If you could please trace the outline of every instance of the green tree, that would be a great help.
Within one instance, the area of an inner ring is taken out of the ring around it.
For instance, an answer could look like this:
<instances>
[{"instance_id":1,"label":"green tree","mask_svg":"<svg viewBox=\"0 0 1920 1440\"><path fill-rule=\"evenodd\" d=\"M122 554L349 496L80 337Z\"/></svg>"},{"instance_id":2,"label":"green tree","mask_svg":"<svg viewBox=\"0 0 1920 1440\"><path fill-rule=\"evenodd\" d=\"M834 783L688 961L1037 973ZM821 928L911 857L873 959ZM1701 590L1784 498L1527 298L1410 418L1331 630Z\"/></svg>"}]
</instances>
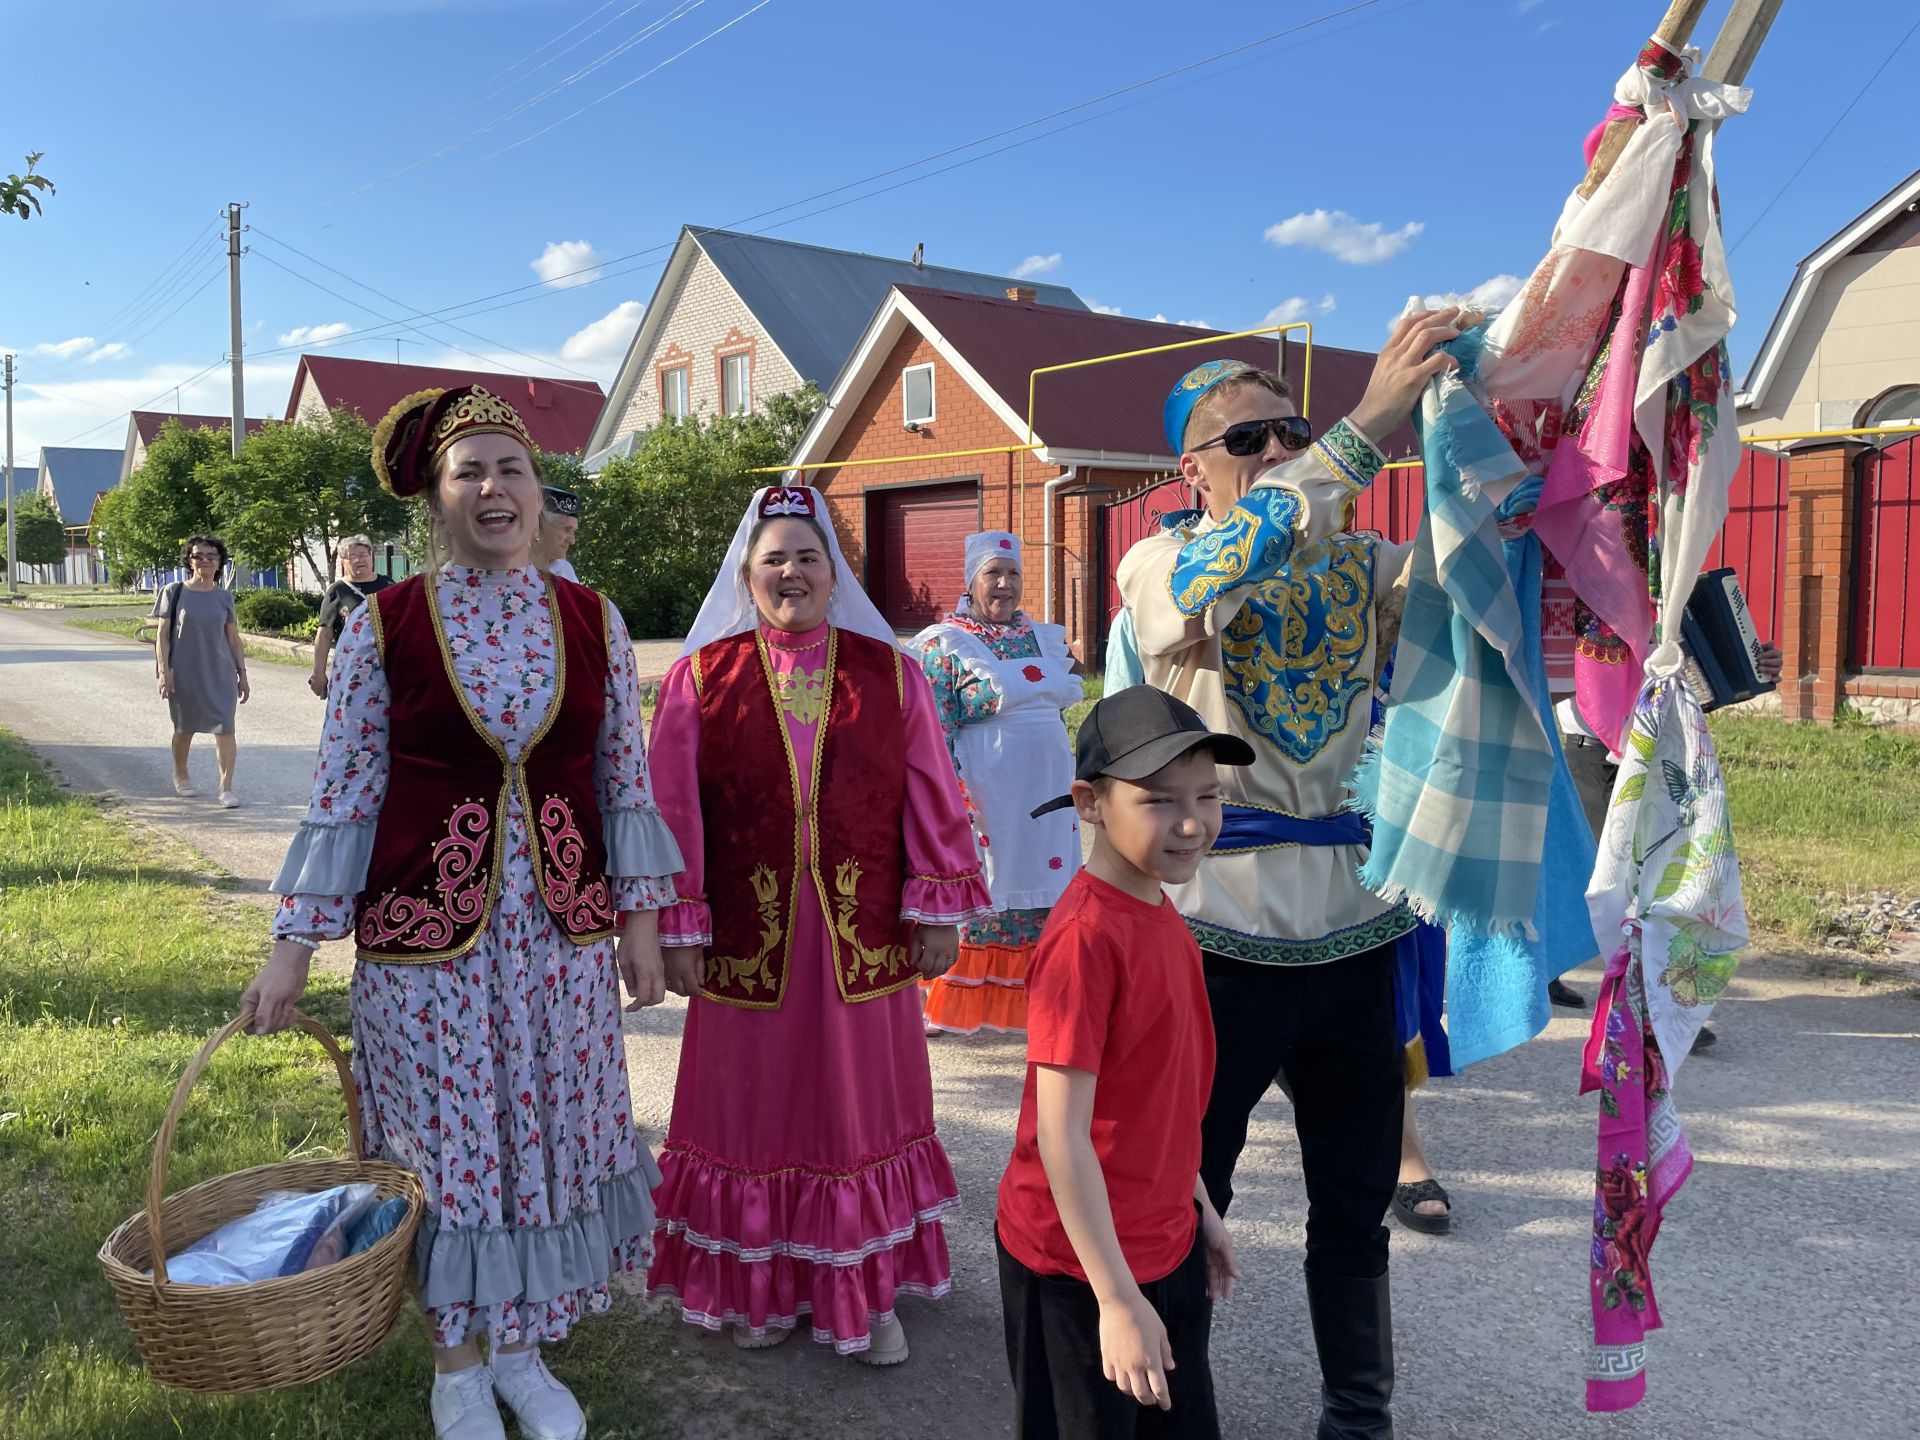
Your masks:
<instances>
[{"instance_id":1,"label":"green tree","mask_svg":"<svg viewBox=\"0 0 1920 1440\"><path fill-rule=\"evenodd\" d=\"M167 568L180 563L180 547L189 534L217 532L218 519L206 481L206 467L228 456L231 436L227 428L212 431L188 429L169 418L148 448L141 468L102 501L94 525L94 542L101 547L112 572L127 584L142 570Z\"/></svg>"},{"instance_id":2,"label":"green tree","mask_svg":"<svg viewBox=\"0 0 1920 1440\"><path fill-rule=\"evenodd\" d=\"M16 495L14 520L16 559L19 564L36 566L59 564L66 558L66 540L62 521L50 502L36 490ZM0 505L0 522L4 521L5 509Z\"/></svg>"},{"instance_id":3,"label":"green tree","mask_svg":"<svg viewBox=\"0 0 1920 1440\"><path fill-rule=\"evenodd\" d=\"M26 155L26 174L9 174L0 184L0 212L15 215L24 220L42 213L39 192L56 193L54 185L45 177L35 173L36 164L43 158L43 151Z\"/></svg>"},{"instance_id":4,"label":"green tree","mask_svg":"<svg viewBox=\"0 0 1920 1440\"><path fill-rule=\"evenodd\" d=\"M749 472L787 460L823 401L819 390L811 384L795 394L774 397L763 410L747 415L665 421L650 431L632 456L615 459L596 477L576 484L583 494L583 515L572 558L583 580L612 598L636 637L667 637L685 634L718 570L749 497L774 477Z\"/></svg>"},{"instance_id":5,"label":"green tree","mask_svg":"<svg viewBox=\"0 0 1920 1440\"><path fill-rule=\"evenodd\" d=\"M380 539L399 533L406 523L406 507L381 487L371 469L371 430L359 415L343 407L334 409L323 421L268 422L247 440L241 457L222 456L205 463L201 473L223 536L249 567L279 566L295 555L303 556L318 576L332 577L340 540L358 532Z\"/></svg>"}]
</instances>

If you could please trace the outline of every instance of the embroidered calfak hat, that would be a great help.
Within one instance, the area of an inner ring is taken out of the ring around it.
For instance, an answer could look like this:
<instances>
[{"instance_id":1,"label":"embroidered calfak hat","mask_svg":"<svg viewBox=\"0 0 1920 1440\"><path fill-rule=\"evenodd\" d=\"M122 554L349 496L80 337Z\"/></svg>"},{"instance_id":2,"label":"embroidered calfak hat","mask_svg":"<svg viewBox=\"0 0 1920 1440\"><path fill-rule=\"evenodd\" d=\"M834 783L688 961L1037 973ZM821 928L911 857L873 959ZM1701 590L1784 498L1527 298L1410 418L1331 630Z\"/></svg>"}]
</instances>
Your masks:
<instances>
[{"instance_id":1,"label":"embroidered calfak hat","mask_svg":"<svg viewBox=\"0 0 1920 1440\"><path fill-rule=\"evenodd\" d=\"M1138 684L1100 700L1080 725L1075 780L1091 782L1104 776L1125 780L1144 779L1197 747L1210 747L1216 765L1251 766L1256 758L1252 747L1240 737L1210 731L1204 719L1183 701L1149 686ZM1033 819L1072 804L1071 794L1056 797L1030 812Z\"/></svg>"},{"instance_id":2,"label":"embroidered calfak hat","mask_svg":"<svg viewBox=\"0 0 1920 1440\"><path fill-rule=\"evenodd\" d=\"M1175 383L1163 406L1163 424L1171 455L1177 457L1185 452L1185 434L1192 411L1206 394L1222 382L1238 375L1253 373L1257 367L1237 359L1217 359L1195 366Z\"/></svg>"},{"instance_id":3,"label":"embroidered calfak hat","mask_svg":"<svg viewBox=\"0 0 1920 1440\"><path fill-rule=\"evenodd\" d=\"M422 492L431 484L434 464L455 441L476 434L501 434L516 438L532 456L536 450L523 420L512 404L477 385L419 391L400 400L373 431L372 462L376 475L388 492L403 498Z\"/></svg>"},{"instance_id":4,"label":"embroidered calfak hat","mask_svg":"<svg viewBox=\"0 0 1920 1440\"><path fill-rule=\"evenodd\" d=\"M553 486L543 486L544 507L547 512L561 517L578 519L582 512L580 496L576 492Z\"/></svg>"}]
</instances>

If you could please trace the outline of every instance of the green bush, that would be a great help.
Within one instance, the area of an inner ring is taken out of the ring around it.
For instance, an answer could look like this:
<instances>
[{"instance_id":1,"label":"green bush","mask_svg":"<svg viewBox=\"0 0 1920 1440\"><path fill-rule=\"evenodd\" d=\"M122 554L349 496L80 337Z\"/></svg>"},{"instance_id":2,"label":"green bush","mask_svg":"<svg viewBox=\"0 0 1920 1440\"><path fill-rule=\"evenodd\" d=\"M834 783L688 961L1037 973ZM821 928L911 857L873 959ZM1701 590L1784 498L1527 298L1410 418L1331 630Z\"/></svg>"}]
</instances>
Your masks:
<instances>
[{"instance_id":1,"label":"green bush","mask_svg":"<svg viewBox=\"0 0 1920 1440\"><path fill-rule=\"evenodd\" d=\"M258 589L244 592L236 598L235 606L238 621L242 630L258 633L290 632L312 617L306 605L298 594L276 589Z\"/></svg>"}]
</instances>

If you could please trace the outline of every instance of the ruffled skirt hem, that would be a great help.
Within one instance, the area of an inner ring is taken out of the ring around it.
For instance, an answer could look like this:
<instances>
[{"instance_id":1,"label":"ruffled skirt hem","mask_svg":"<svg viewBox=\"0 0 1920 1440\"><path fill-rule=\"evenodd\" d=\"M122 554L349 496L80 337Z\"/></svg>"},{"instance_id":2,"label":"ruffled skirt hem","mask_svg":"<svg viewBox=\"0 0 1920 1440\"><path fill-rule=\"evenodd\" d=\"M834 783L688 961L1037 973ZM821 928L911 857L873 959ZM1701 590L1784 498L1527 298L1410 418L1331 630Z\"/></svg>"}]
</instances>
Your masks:
<instances>
[{"instance_id":1,"label":"ruffled skirt hem","mask_svg":"<svg viewBox=\"0 0 1920 1440\"><path fill-rule=\"evenodd\" d=\"M961 944L958 962L946 975L922 983L925 999L925 1022L928 1029L968 1036L983 1030L1024 1035L1027 1024L1027 998L1025 985L1034 945Z\"/></svg>"}]
</instances>

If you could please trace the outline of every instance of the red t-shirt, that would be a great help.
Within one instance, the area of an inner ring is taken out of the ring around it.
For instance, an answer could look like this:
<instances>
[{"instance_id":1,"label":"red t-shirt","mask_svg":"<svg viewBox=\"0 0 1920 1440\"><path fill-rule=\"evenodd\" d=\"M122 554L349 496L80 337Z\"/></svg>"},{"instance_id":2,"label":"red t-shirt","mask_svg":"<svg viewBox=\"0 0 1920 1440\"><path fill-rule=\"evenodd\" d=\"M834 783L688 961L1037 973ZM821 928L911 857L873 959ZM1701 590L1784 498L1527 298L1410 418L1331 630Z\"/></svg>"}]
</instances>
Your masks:
<instances>
[{"instance_id":1,"label":"red t-shirt","mask_svg":"<svg viewBox=\"0 0 1920 1440\"><path fill-rule=\"evenodd\" d=\"M1011 1162L1000 1184L996 1218L1001 1240L1012 1255L1035 1272L1087 1278L1066 1234L1041 1160L1037 1140L1035 1065L1054 1065L1092 1072L1098 1077L1091 1127L1092 1144L1103 1171L1119 1243L1134 1278L1144 1285L1176 1270L1191 1249L1196 1221L1194 1189L1201 1151L1200 1129L1214 1068L1214 1039L1198 945L1169 900L1151 906L1081 869L1052 911L1033 956L1028 979L1028 1069Z\"/></svg>"}]
</instances>

